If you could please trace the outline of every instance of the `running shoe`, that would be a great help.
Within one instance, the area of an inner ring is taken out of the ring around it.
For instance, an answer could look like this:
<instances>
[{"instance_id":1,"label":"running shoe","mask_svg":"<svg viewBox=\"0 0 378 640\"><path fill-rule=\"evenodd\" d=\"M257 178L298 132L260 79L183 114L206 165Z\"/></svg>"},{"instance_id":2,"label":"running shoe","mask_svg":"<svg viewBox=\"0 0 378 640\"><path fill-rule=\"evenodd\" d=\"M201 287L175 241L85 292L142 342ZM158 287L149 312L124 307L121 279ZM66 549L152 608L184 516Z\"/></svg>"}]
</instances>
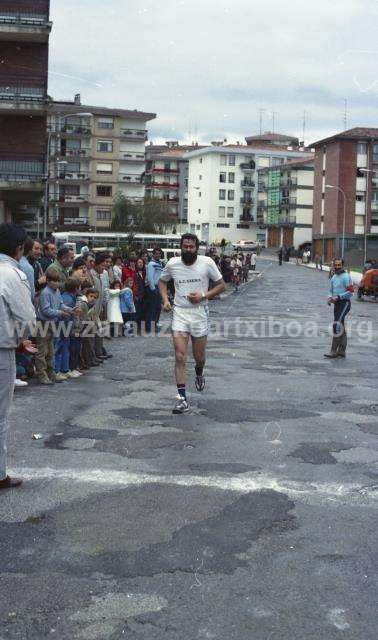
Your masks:
<instances>
[{"instance_id":1,"label":"running shoe","mask_svg":"<svg viewBox=\"0 0 378 640\"><path fill-rule=\"evenodd\" d=\"M172 411L173 414L181 414L185 413L189 411L189 407L188 403L181 395L177 395L176 398L176 402L175 406Z\"/></svg>"},{"instance_id":2,"label":"running shoe","mask_svg":"<svg viewBox=\"0 0 378 640\"><path fill-rule=\"evenodd\" d=\"M200 375L196 374L195 381L195 386L198 392L202 392L204 390L206 383L205 377L202 375Z\"/></svg>"}]
</instances>

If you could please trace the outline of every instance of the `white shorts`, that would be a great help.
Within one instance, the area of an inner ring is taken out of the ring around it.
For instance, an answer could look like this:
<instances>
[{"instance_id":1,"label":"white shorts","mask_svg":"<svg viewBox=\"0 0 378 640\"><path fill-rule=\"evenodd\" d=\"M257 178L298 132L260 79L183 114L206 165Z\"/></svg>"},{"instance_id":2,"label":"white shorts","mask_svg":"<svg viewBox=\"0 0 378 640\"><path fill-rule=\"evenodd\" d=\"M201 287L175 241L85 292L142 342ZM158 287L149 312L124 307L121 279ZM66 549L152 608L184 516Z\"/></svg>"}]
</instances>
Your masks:
<instances>
[{"instance_id":1,"label":"white shorts","mask_svg":"<svg viewBox=\"0 0 378 640\"><path fill-rule=\"evenodd\" d=\"M192 309L189 308L174 306L173 310L172 331L175 332L180 332L188 334L193 337L198 338L207 336L209 331L209 309L207 305L203 305Z\"/></svg>"}]
</instances>

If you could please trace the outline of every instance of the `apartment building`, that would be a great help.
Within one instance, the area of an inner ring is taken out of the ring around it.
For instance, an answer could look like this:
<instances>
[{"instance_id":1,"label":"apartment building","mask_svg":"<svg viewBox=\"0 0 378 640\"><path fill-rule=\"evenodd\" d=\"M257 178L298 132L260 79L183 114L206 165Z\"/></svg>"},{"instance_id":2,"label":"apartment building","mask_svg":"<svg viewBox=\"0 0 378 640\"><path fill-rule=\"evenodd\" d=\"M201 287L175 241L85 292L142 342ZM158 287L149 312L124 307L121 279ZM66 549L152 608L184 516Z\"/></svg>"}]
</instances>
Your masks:
<instances>
[{"instance_id":1,"label":"apartment building","mask_svg":"<svg viewBox=\"0 0 378 640\"><path fill-rule=\"evenodd\" d=\"M168 204L172 219L172 232L175 228L179 233L187 231L188 217L188 182L189 162L186 156L187 152L200 149L199 144L185 145L181 145L176 141L167 141L165 145L154 145L150 144L146 149L146 195L152 197L164 200Z\"/></svg>"},{"instance_id":2,"label":"apartment building","mask_svg":"<svg viewBox=\"0 0 378 640\"><path fill-rule=\"evenodd\" d=\"M241 240L266 242L266 230L259 225L257 218L258 186L258 169L280 166L292 159L301 159L307 155L303 152L276 145L253 147L242 145L229 145L219 146L215 145L190 152L186 156L189 162L188 205L188 224L191 231L196 232L202 241L209 243L218 243L223 239L233 242Z\"/></svg>"},{"instance_id":3,"label":"apartment building","mask_svg":"<svg viewBox=\"0 0 378 640\"><path fill-rule=\"evenodd\" d=\"M155 114L133 110L119 109L82 105L80 99L77 95L74 102L54 102L49 110L48 122L49 140L49 207L48 222L50 228L61 229L68 227L78 229L92 228L94 230L109 228L111 221L111 213L115 198L120 192L129 199L135 201L143 199L145 194L144 180L146 164L145 146L148 137L147 122L155 118Z\"/></svg>"},{"instance_id":4,"label":"apartment building","mask_svg":"<svg viewBox=\"0 0 378 640\"><path fill-rule=\"evenodd\" d=\"M0 159L0 222L11 221L21 224L30 229L38 227L40 220L39 216L41 199L43 195L46 173L46 112L49 101L47 90L49 37L52 26L49 18L50 10L50 0L1 0L0 5Z\"/></svg>"},{"instance_id":5,"label":"apartment building","mask_svg":"<svg viewBox=\"0 0 378 640\"><path fill-rule=\"evenodd\" d=\"M282 165L258 170L258 188L257 221L259 229L267 229L266 246L271 247L288 246L298 248L312 241L313 196L314 174L314 157L312 153L306 159L292 160Z\"/></svg>"},{"instance_id":6,"label":"apartment building","mask_svg":"<svg viewBox=\"0 0 378 640\"><path fill-rule=\"evenodd\" d=\"M323 255L326 261L343 254L350 264L360 264L366 256L378 254L378 128L354 128L311 144L315 149L314 199L313 234L314 251Z\"/></svg>"},{"instance_id":7,"label":"apartment building","mask_svg":"<svg viewBox=\"0 0 378 640\"><path fill-rule=\"evenodd\" d=\"M246 137L245 140L248 146L259 146L264 145L273 146L279 146L292 147L293 149L297 149L301 146L298 138L289 134L283 134L271 132L265 132L265 133Z\"/></svg>"}]
</instances>

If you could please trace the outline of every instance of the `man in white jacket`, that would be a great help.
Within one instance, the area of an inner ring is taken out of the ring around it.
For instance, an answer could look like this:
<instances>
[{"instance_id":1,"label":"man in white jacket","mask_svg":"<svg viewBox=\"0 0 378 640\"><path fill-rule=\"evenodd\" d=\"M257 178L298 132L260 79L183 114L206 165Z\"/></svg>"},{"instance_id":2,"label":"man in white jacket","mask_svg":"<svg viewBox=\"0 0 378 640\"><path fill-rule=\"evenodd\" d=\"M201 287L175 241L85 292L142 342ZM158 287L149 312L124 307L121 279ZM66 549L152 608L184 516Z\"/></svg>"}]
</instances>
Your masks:
<instances>
[{"instance_id":1,"label":"man in white jacket","mask_svg":"<svg viewBox=\"0 0 378 640\"><path fill-rule=\"evenodd\" d=\"M36 319L34 308L31 301L31 293L27 278L19 266L19 261L23 253L23 246L27 236L23 228L10 224L0 224L0 231L0 490L14 488L21 484L22 480L9 477L6 472L7 452L7 435L9 428L9 417L13 395L16 370L15 359L15 350L27 334L34 328Z\"/></svg>"}]
</instances>

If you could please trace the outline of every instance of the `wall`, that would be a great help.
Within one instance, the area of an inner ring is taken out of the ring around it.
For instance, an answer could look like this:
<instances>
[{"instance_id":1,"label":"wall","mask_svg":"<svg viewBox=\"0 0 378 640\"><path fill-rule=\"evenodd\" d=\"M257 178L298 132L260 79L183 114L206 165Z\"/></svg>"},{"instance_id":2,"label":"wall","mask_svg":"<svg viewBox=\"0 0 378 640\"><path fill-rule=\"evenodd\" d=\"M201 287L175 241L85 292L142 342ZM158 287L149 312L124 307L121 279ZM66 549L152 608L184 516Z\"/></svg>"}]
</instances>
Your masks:
<instances>
[{"instance_id":1,"label":"wall","mask_svg":"<svg viewBox=\"0 0 378 640\"><path fill-rule=\"evenodd\" d=\"M3 132L0 136L0 155L11 157L15 155L23 156L27 154L42 155L46 153L46 118L42 116L36 116L28 117L12 115L0 115L0 131Z\"/></svg>"}]
</instances>

